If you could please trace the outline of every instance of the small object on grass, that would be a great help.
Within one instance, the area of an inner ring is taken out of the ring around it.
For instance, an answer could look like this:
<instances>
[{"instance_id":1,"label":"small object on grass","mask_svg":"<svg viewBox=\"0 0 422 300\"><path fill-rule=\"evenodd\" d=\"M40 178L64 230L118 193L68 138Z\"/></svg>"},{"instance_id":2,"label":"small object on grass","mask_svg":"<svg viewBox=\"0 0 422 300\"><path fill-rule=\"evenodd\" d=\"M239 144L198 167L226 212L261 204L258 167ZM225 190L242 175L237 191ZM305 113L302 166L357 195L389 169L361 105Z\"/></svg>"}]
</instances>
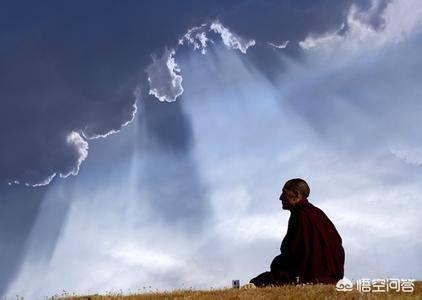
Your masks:
<instances>
[{"instance_id":1,"label":"small object on grass","mask_svg":"<svg viewBox=\"0 0 422 300\"><path fill-rule=\"evenodd\" d=\"M240 281L238 280L232 280L232 288L237 289L241 288L240 287Z\"/></svg>"}]
</instances>

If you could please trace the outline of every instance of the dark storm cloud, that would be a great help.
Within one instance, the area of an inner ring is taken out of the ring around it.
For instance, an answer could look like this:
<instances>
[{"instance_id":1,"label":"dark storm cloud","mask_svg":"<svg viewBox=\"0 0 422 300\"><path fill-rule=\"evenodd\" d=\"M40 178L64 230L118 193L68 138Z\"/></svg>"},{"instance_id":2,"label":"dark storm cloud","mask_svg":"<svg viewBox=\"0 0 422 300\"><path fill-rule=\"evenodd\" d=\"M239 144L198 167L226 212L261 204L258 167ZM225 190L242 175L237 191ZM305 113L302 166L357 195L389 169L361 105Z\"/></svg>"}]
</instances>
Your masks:
<instances>
[{"instance_id":1,"label":"dark storm cloud","mask_svg":"<svg viewBox=\"0 0 422 300\"><path fill-rule=\"evenodd\" d=\"M310 32L321 32L340 25L353 1L246 1L213 1L201 2L187 0L175 2L163 1L146 2L132 1L121 3L113 1L76 1L64 3L53 1L34 4L15 2L4 7L0 13L1 24L0 71L0 138L3 142L0 160L0 183L17 182L32 184L47 184L55 173L64 177L77 174L79 166L87 154L87 140L117 131L131 120L136 109L134 91L137 85L145 80L145 69L151 62L150 54L163 51L164 45L175 46L181 34L205 21L220 20L242 36L256 39L264 45L289 40L289 45L284 51L295 53L295 45ZM260 46L249 54L267 73L271 68L271 49L262 50ZM359 5L369 7L370 0L358 0ZM376 20L378 13L384 6L380 4L371 19ZM71 134L76 139L77 143L68 141Z\"/></svg>"},{"instance_id":2,"label":"dark storm cloud","mask_svg":"<svg viewBox=\"0 0 422 300\"><path fill-rule=\"evenodd\" d=\"M14 3L1 9L0 88L0 138L3 142L0 160L0 180L2 184L16 181L32 184L47 183L53 174L69 175L77 173L79 164L84 157L79 146L68 142L69 134L79 135L80 142L118 130L133 118L135 98L133 93L138 83L145 76L144 69L150 62L150 54L168 44L174 43L177 35L210 14L216 14L222 9L238 3L226 4L220 0L203 3L192 1L180 1L176 3L168 1L143 2L135 1L120 3L113 1L76 1L65 3L51 1L40 4Z\"/></svg>"}]
</instances>

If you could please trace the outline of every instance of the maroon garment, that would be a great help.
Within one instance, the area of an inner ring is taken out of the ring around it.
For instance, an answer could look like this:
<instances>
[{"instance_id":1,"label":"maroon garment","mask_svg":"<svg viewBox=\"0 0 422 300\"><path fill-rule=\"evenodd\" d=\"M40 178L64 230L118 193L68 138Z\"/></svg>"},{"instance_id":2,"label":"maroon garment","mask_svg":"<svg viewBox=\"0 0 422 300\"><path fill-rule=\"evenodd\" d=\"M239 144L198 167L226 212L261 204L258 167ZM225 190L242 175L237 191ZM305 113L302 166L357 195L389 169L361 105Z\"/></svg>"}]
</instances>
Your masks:
<instances>
[{"instance_id":1,"label":"maroon garment","mask_svg":"<svg viewBox=\"0 0 422 300\"><path fill-rule=\"evenodd\" d=\"M344 272L344 262L345 256L341 238L333 224L322 210L309 203L307 199L303 199L297 205L290 209L291 215L289 220L287 233L280 246L281 254L275 257L271 264L271 271L263 273L251 280L251 282L258 286L287 284L296 282L298 276L300 283L336 283L339 279L343 278Z\"/></svg>"}]
</instances>

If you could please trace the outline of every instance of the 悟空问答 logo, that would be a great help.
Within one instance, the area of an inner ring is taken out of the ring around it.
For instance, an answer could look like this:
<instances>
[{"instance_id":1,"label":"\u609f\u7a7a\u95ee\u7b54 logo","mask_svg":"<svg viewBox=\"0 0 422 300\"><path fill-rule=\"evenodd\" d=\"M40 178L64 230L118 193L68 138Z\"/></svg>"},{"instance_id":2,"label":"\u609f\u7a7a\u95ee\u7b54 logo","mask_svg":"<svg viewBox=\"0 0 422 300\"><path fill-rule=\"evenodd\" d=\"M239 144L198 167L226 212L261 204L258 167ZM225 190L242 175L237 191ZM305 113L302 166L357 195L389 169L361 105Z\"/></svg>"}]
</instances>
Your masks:
<instances>
[{"instance_id":1,"label":"\u609f\u7a7a\u95ee\u7b54 logo","mask_svg":"<svg viewBox=\"0 0 422 300\"><path fill-rule=\"evenodd\" d=\"M353 289L353 283L348 278L344 277L344 278L339 280L336 285L336 290L339 291L352 291Z\"/></svg>"}]
</instances>

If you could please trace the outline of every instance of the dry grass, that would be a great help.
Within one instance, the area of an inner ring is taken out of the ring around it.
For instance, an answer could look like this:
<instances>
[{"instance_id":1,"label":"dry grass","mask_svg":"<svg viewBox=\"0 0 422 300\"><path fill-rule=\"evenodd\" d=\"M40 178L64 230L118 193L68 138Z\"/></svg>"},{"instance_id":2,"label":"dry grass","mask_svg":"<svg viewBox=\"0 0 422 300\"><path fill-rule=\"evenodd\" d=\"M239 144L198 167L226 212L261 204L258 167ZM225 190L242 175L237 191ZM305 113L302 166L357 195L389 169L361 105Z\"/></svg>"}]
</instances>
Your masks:
<instances>
[{"instance_id":1,"label":"dry grass","mask_svg":"<svg viewBox=\"0 0 422 300\"><path fill-rule=\"evenodd\" d=\"M412 293L392 292L384 293L358 293L355 288L352 292L337 292L334 285L316 285L294 286L288 286L268 288L250 289L245 290L241 289L225 289L209 291L193 290L177 290L170 292L165 292L125 295L120 294L108 295L100 295L78 296L59 298L54 299L79 300L147 300L170 299L225 299L225 300L232 299L422 299L422 281L415 282L415 291Z\"/></svg>"}]
</instances>

